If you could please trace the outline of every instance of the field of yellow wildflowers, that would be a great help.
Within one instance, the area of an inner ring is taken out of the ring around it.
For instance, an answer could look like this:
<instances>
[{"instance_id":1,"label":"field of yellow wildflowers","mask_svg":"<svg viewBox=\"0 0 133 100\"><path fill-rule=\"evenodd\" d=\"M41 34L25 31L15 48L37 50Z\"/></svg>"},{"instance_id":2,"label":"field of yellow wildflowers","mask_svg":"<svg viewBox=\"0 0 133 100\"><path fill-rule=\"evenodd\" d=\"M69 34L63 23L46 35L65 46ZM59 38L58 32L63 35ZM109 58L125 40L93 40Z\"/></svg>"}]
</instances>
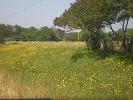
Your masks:
<instances>
[{"instance_id":1,"label":"field of yellow wildflowers","mask_svg":"<svg viewBox=\"0 0 133 100\"><path fill-rule=\"evenodd\" d=\"M0 45L0 98L72 98L95 99L100 99L98 98L105 99L133 99L133 64L123 55L120 57L116 55L112 55L105 57L101 57L90 51L87 51L85 43L81 42L48 42L44 43L38 42L26 42L28 43L21 42L16 43L9 43L4 45Z\"/></svg>"}]
</instances>

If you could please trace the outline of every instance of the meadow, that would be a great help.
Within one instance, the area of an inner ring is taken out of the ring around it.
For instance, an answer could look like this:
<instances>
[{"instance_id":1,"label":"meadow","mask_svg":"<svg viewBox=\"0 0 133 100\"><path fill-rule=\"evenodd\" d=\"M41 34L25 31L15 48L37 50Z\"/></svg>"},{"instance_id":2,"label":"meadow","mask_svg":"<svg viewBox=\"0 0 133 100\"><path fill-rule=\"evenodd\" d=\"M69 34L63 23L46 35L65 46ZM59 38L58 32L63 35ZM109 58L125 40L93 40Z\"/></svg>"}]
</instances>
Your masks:
<instances>
[{"instance_id":1,"label":"meadow","mask_svg":"<svg viewBox=\"0 0 133 100\"><path fill-rule=\"evenodd\" d=\"M95 53L90 50L88 51L84 42L25 42L17 42L15 43L8 43L4 45L0 45L0 98L57 98L67 98L90 99L112 99L110 100L119 99L132 100L133 96L133 66L132 59L133 55L131 53L130 55L122 53L118 54L118 53L111 54Z\"/></svg>"}]
</instances>

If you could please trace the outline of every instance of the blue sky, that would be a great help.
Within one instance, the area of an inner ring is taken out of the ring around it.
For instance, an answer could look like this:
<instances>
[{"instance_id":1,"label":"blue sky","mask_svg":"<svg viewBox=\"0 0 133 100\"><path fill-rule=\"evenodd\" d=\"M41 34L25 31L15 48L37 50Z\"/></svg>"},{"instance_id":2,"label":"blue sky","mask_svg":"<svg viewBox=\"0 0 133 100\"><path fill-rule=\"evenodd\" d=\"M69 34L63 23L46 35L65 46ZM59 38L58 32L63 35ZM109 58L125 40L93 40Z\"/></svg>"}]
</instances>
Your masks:
<instances>
[{"instance_id":1,"label":"blue sky","mask_svg":"<svg viewBox=\"0 0 133 100\"><path fill-rule=\"evenodd\" d=\"M45 26L49 26L49 27L53 26L53 22L54 18L60 16L64 11L64 10L69 8L70 7L70 3L72 3L76 0L0 0L0 23L9 24L17 24L26 27L34 26L39 28L40 27ZM25 10L23 9L26 7L33 4L38 1L40 2L36 4L29 8ZM114 26L115 30L116 30L121 27L120 26L119 24L115 25ZM133 21L130 21L128 27L133 27Z\"/></svg>"},{"instance_id":2,"label":"blue sky","mask_svg":"<svg viewBox=\"0 0 133 100\"><path fill-rule=\"evenodd\" d=\"M36 27L49 26L49 27L53 26L53 19L56 17L60 16L64 11L64 10L69 8L70 7L70 3L74 2L76 0L0 0L0 23L12 24L16 24L21 25L25 27L35 26ZM38 1L40 2L37 4L25 10L22 10L26 7L33 4ZM13 14L14 13L16 14ZM11 15L13 16L10 16ZM8 16L10 17L7 17Z\"/></svg>"}]
</instances>

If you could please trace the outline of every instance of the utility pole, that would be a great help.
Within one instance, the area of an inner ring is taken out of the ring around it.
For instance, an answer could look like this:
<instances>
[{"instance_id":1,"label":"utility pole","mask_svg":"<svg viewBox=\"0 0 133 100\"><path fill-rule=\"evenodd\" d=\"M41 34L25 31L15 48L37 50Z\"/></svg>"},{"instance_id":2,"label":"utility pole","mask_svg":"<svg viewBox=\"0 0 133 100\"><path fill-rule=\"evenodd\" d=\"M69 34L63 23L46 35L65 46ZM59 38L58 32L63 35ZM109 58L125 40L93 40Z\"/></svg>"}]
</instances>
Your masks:
<instances>
[{"instance_id":1,"label":"utility pole","mask_svg":"<svg viewBox=\"0 0 133 100\"><path fill-rule=\"evenodd\" d=\"M77 38L77 42L79 42L80 37L80 33L78 32L77 36L78 34Z\"/></svg>"}]
</instances>

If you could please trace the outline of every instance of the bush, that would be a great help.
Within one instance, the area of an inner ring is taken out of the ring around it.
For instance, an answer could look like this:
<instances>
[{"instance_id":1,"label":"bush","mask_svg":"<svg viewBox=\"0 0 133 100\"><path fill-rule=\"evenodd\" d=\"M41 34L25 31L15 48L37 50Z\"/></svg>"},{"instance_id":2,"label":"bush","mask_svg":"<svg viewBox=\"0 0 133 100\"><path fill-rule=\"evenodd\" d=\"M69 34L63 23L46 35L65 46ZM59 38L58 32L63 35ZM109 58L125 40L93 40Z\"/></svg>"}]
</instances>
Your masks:
<instances>
[{"instance_id":1,"label":"bush","mask_svg":"<svg viewBox=\"0 0 133 100\"><path fill-rule=\"evenodd\" d=\"M4 36L2 35L0 35L0 44L4 44L5 42Z\"/></svg>"},{"instance_id":2,"label":"bush","mask_svg":"<svg viewBox=\"0 0 133 100\"><path fill-rule=\"evenodd\" d=\"M64 36L64 41L77 41L78 37L78 34L76 33L66 33Z\"/></svg>"}]
</instances>

